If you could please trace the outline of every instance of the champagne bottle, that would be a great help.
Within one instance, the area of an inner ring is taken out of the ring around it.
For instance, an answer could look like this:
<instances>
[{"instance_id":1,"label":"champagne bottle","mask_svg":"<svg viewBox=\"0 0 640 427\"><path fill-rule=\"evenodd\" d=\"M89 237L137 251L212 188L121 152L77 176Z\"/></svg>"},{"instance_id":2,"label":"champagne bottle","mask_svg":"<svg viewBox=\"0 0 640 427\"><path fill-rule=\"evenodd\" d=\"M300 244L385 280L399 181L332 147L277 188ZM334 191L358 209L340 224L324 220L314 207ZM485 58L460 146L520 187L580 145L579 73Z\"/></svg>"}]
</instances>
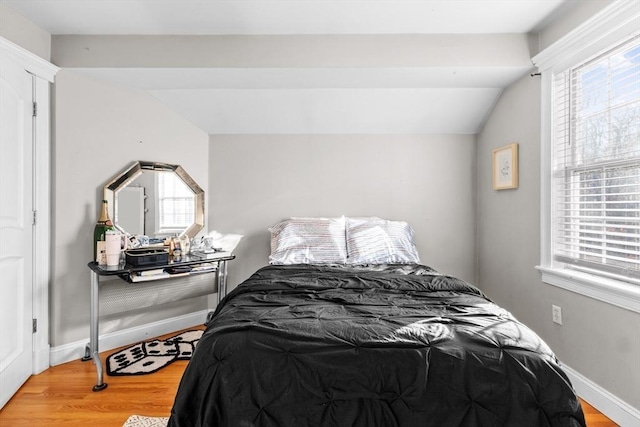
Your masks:
<instances>
[{"instance_id":1,"label":"champagne bottle","mask_svg":"<svg viewBox=\"0 0 640 427\"><path fill-rule=\"evenodd\" d=\"M98 250L98 242L102 242L105 241L105 233L110 230L114 230L113 224L109 217L108 212L108 200L102 200L102 207L100 216L94 228L93 250L94 256L93 260L97 262Z\"/></svg>"}]
</instances>

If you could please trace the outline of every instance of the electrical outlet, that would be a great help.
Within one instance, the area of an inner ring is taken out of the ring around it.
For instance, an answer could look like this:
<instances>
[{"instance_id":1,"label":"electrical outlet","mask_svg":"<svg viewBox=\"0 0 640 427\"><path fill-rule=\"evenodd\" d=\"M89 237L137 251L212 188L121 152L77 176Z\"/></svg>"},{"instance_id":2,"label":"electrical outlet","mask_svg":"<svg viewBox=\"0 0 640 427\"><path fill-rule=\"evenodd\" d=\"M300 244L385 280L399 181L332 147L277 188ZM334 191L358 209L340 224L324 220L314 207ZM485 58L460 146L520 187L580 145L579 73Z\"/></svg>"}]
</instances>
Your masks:
<instances>
[{"instance_id":1,"label":"electrical outlet","mask_svg":"<svg viewBox=\"0 0 640 427\"><path fill-rule=\"evenodd\" d=\"M562 325L562 311L561 307L556 305L552 305L552 321L557 324Z\"/></svg>"}]
</instances>

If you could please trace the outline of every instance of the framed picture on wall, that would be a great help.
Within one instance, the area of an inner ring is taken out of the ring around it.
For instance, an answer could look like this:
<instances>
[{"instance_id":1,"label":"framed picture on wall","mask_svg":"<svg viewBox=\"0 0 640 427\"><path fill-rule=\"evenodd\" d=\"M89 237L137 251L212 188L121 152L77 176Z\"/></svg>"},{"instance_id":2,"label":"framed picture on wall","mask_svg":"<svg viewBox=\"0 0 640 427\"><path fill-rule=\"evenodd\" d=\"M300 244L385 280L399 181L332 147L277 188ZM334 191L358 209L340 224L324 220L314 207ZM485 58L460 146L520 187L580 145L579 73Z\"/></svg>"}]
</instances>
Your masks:
<instances>
[{"instance_id":1,"label":"framed picture on wall","mask_svg":"<svg viewBox=\"0 0 640 427\"><path fill-rule=\"evenodd\" d=\"M518 188L518 143L514 143L493 150L492 161L493 185L493 189L496 190L513 189Z\"/></svg>"}]
</instances>

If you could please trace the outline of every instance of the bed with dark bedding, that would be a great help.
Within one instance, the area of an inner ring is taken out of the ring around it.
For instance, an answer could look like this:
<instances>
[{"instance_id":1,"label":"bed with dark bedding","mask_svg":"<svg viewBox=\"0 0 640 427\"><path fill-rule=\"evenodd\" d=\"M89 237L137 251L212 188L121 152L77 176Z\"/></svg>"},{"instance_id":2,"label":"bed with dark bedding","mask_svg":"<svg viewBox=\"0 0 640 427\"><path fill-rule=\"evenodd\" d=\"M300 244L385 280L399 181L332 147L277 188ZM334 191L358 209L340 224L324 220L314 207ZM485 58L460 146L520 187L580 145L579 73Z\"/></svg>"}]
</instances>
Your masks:
<instances>
[{"instance_id":1,"label":"bed with dark bedding","mask_svg":"<svg viewBox=\"0 0 640 427\"><path fill-rule=\"evenodd\" d=\"M270 265L261 269L232 291L218 306L185 371L171 413L169 427L234 426L585 426L584 419L578 398L552 351L536 334L470 284L417 263L363 265L324 265L304 264Z\"/></svg>"}]
</instances>

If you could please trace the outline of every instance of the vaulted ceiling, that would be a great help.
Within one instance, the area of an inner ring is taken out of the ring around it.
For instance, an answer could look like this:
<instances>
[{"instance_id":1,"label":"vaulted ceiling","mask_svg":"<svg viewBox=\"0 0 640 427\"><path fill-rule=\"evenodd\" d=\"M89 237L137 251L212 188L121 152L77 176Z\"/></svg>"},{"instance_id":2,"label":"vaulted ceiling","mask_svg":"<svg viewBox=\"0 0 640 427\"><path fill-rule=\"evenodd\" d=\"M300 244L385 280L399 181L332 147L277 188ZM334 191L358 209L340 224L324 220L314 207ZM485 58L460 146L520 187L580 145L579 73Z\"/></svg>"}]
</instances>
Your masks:
<instances>
[{"instance_id":1,"label":"vaulted ceiling","mask_svg":"<svg viewBox=\"0 0 640 427\"><path fill-rule=\"evenodd\" d=\"M384 134L477 133L504 88L532 70L530 33L536 31L563 9L578 0L237 0L229 1L173 0L1 0L6 5L52 35L52 61L60 67L148 92L209 134Z\"/></svg>"}]
</instances>

